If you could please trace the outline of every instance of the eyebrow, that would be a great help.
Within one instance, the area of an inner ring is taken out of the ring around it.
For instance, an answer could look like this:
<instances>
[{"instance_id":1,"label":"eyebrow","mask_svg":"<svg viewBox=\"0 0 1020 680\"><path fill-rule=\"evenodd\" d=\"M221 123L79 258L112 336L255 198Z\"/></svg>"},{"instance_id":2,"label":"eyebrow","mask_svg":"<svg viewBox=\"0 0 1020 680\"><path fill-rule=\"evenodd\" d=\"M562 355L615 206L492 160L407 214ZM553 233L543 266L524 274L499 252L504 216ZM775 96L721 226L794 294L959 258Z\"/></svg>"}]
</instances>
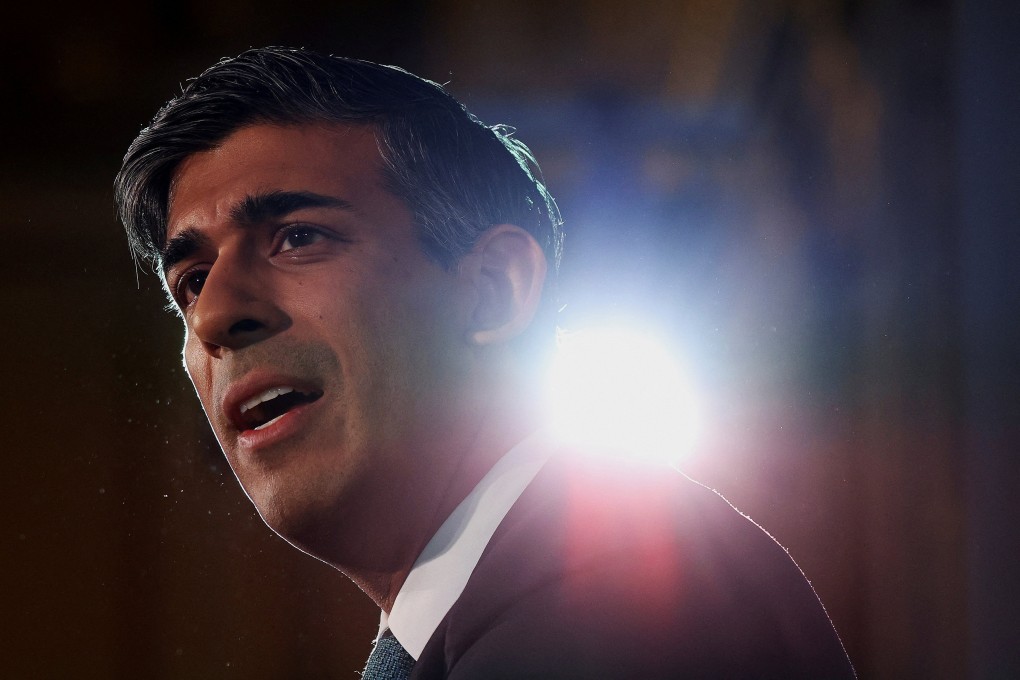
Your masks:
<instances>
[{"instance_id":1,"label":"eyebrow","mask_svg":"<svg viewBox=\"0 0 1020 680\"><path fill-rule=\"evenodd\" d=\"M167 241L160 254L160 266L164 279L172 267L209 243L209 238L195 228L188 228Z\"/></svg>"},{"instance_id":2,"label":"eyebrow","mask_svg":"<svg viewBox=\"0 0 1020 680\"><path fill-rule=\"evenodd\" d=\"M276 190L248 195L230 210L230 216L234 221L249 225L256 224L284 216L301 209L323 207L349 210L353 208L351 203L341 198L305 191L290 191Z\"/></svg>"},{"instance_id":3,"label":"eyebrow","mask_svg":"<svg viewBox=\"0 0 1020 680\"><path fill-rule=\"evenodd\" d=\"M247 227L283 217L301 209L325 207L346 210L353 210L353 205L342 198L305 191L290 191L276 190L248 195L230 209L230 219ZM167 241L160 253L160 267L164 275L174 266L208 244L209 240L207 236L194 227L189 227Z\"/></svg>"}]
</instances>

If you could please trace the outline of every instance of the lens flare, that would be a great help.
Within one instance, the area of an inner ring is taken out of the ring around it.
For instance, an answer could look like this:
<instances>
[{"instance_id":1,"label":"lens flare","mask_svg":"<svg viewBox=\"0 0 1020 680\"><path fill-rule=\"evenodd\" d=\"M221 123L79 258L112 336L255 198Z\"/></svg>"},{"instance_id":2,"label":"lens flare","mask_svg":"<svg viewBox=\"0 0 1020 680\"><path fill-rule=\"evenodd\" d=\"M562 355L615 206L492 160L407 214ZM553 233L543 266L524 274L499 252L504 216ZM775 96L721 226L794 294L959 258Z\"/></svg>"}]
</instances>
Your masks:
<instances>
[{"instance_id":1,"label":"lens flare","mask_svg":"<svg viewBox=\"0 0 1020 680\"><path fill-rule=\"evenodd\" d=\"M695 407L691 389L678 361L662 344L649 335L622 329L599 329L566 333L561 336L559 349L550 373L549 395L553 431L557 437L577 446L677 464L692 447L695 436Z\"/></svg>"}]
</instances>

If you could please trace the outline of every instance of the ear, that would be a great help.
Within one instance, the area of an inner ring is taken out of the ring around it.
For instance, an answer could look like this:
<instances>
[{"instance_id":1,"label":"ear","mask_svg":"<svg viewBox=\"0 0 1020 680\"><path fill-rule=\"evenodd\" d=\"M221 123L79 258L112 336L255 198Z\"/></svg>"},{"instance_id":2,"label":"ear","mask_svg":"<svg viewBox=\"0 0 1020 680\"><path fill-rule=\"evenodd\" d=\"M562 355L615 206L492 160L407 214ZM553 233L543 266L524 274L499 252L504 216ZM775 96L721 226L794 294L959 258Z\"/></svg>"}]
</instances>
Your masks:
<instances>
[{"instance_id":1,"label":"ear","mask_svg":"<svg viewBox=\"0 0 1020 680\"><path fill-rule=\"evenodd\" d=\"M500 344L520 335L531 322L539 306L547 269L546 258L540 246L531 234L516 225L501 223L484 232L463 262L462 273L472 279L477 293L476 303L467 337L472 344L482 346Z\"/></svg>"}]
</instances>

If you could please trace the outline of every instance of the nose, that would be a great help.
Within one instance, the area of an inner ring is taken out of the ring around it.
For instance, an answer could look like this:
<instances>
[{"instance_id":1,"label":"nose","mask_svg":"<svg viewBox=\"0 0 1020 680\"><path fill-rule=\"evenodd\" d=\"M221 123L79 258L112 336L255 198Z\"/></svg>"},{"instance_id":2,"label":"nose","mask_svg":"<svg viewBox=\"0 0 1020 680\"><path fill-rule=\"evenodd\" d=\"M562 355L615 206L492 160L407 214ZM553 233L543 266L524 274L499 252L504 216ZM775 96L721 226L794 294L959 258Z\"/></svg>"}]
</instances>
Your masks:
<instances>
[{"instance_id":1,"label":"nose","mask_svg":"<svg viewBox=\"0 0 1020 680\"><path fill-rule=\"evenodd\" d=\"M220 256L208 272L189 319L190 332L198 339L206 352L215 357L220 357L224 350L238 350L270 338L290 326L291 320L279 305L274 292L271 278L244 263Z\"/></svg>"}]
</instances>

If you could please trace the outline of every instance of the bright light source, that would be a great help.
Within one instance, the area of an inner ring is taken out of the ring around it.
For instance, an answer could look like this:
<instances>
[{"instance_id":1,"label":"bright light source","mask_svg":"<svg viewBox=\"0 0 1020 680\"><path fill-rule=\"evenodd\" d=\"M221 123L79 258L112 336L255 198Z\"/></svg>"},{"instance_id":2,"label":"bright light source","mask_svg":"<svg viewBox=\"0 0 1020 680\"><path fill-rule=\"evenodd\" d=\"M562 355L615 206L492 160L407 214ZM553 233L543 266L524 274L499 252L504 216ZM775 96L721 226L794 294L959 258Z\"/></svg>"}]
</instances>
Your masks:
<instances>
[{"instance_id":1,"label":"bright light source","mask_svg":"<svg viewBox=\"0 0 1020 680\"><path fill-rule=\"evenodd\" d=\"M555 435L570 442L600 450L608 449L637 457L647 457L675 464L685 455L692 445L695 434L694 404L689 387L677 361L664 347L649 336L623 330L592 330L563 334L550 376L550 405Z\"/></svg>"}]
</instances>

